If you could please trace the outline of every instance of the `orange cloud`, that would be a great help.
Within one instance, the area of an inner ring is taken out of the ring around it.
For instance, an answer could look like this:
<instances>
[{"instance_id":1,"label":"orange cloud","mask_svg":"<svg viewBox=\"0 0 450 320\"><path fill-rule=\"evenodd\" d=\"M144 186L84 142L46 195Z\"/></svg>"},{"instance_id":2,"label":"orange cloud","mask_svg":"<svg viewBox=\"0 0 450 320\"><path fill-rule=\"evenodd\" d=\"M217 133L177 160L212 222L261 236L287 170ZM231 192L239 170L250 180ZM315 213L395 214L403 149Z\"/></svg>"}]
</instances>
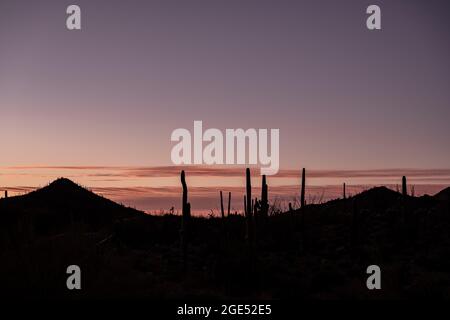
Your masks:
<instances>
[{"instance_id":1,"label":"orange cloud","mask_svg":"<svg viewBox=\"0 0 450 320\"><path fill-rule=\"evenodd\" d=\"M49 170L66 171L77 171L86 176L95 177L147 178L152 177L158 178L165 177L174 177L179 175L181 170L185 170L191 177L240 177L244 175L245 168L240 166L208 166L191 165L187 166L137 166L133 167L129 166L26 166L4 167L3 169L16 172L27 171ZM443 181L450 181L450 169L430 169L398 168L396 169L380 169L358 170L316 170L312 169L307 171L308 178L397 178L404 175L409 178L436 179ZM270 178L298 178L300 175L300 169L281 169L278 173Z\"/></svg>"}]
</instances>

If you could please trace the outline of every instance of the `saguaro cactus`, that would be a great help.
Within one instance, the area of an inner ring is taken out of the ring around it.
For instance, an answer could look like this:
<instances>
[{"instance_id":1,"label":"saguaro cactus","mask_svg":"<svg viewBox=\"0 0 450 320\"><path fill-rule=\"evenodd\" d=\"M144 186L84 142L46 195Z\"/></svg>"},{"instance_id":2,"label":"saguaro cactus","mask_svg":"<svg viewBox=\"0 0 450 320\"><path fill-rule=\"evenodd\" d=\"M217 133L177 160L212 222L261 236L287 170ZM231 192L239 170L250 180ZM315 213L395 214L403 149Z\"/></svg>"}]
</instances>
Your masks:
<instances>
[{"instance_id":1,"label":"saguaro cactus","mask_svg":"<svg viewBox=\"0 0 450 320\"><path fill-rule=\"evenodd\" d=\"M266 181L266 175L263 175L262 178L261 200L261 216L266 217L268 216L268 206L269 208L268 201L268 187Z\"/></svg>"},{"instance_id":2,"label":"saguaro cactus","mask_svg":"<svg viewBox=\"0 0 450 320\"><path fill-rule=\"evenodd\" d=\"M406 178L404 175L402 178L402 194L403 196L407 196L407 183Z\"/></svg>"},{"instance_id":3,"label":"saguaro cactus","mask_svg":"<svg viewBox=\"0 0 450 320\"><path fill-rule=\"evenodd\" d=\"M251 190L251 179L250 170L248 167L246 170L246 209L247 229L247 241L252 242L252 218L253 208Z\"/></svg>"},{"instance_id":4,"label":"saguaro cactus","mask_svg":"<svg viewBox=\"0 0 450 320\"><path fill-rule=\"evenodd\" d=\"M222 191L220 191L220 195L221 209L221 214L223 220L225 218L224 209L223 200L223 196Z\"/></svg>"},{"instance_id":5,"label":"saguaro cactus","mask_svg":"<svg viewBox=\"0 0 450 320\"><path fill-rule=\"evenodd\" d=\"M247 216L251 216L252 214L252 206L251 185L251 181L250 170L248 167L246 170L246 197L247 205L246 203L247 209Z\"/></svg>"},{"instance_id":6,"label":"saguaro cactus","mask_svg":"<svg viewBox=\"0 0 450 320\"><path fill-rule=\"evenodd\" d=\"M247 216L247 204L246 197L244 194L244 214L246 218Z\"/></svg>"},{"instance_id":7,"label":"saguaro cactus","mask_svg":"<svg viewBox=\"0 0 450 320\"><path fill-rule=\"evenodd\" d=\"M254 219L261 216L261 200L258 200L257 196L254 200L254 202L253 209L254 207L253 215Z\"/></svg>"},{"instance_id":8,"label":"saguaro cactus","mask_svg":"<svg viewBox=\"0 0 450 320\"><path fill-rule=\"evenodd\" d=\"M5 198L8 198L8 192L6 189L5 191L4 195L5 193Z\"/></svg>"},{"instance_id":9,"label":"saguaro cactus","mask_svg":"<svg viewBox=\"0 0 450 320\"><path fill-rule=\"evenodd\" d=\"M183 190L182 201L182 224L180 233L181 235L182 258L183 260L184 266L186 269L187 261L187 251L189 232L189 224L191 213L191 207L189 202L187 201L188 197L188 192L187 185L185 179L185 174L184 169L181 173L181 181Z\"/></svg>"},{"instance_id":10,"label":"saguaro cactus","mask_svg":"<svg viewBox=\"0 0 450 320\"><path fill-rule=\"evenodd\" d=\"M190 209L189 211L190 203L189 204L187 200L188 198L188 191L186 182L185 178L185 174L184 170L182 170L181 175L181 181L183 190L182 203L182 210L183 218L189 219L190 215Z\"/></svg>"},{"instance_id":11,"label":"saguaro cactus","mask_svg":"<svg viewBox=\"0 0 450 320\"><path fill-rule=\"evenodd\" d=\"M343 198L345 201L346 197L346 185L347 184L343 183Z\"/></svg>"},{"instance_id":12,"label":"saguaro cactus","mask_svg":"<svg viewBox=\"0 0 450 320\"><path fill-rule=\"evenodd\" d=\"M302 181L301 192L301 196L300 203L302 209L304 207L306 203L305 202L305 174L306 176L305 168L303 168L302 171Z\"/></svg>"},{"instance_id":13,"label":"saguaro cactus","mask_svg":"<svg viewBox=\"0 0 450 320\"><path fill-rule=\"evenodd\" d=\"M230 215L231 201L231 192L229 192L228 199L228 206L227 217L231 216Z\"/></svg>"}]
</instances>

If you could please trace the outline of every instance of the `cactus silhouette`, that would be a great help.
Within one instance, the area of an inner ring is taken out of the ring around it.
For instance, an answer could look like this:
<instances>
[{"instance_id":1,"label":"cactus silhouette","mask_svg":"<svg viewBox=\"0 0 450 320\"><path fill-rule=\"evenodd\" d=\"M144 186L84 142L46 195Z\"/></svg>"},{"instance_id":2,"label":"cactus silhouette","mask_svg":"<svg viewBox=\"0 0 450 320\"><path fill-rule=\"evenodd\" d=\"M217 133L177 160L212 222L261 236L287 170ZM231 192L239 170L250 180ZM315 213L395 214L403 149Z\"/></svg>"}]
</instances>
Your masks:
<instances>
[{"instance_id":1,"label":"cactus silhouette","mask_svg":"<svg viewBox=\"0 0 450 320\"><path fill-rule=\"evenodd\" d=\"M259 218L261 217L261 209L260 204L261 206L261 201L256 198L255 197L254 202L252 199L252 203L253 213L251 222L252 230L252 242L256 242L258 230L258 227L260 223L261 222Z\"/></svg>"},{"instance_id":2,"label":"cactus silhouette","mask_svg":"<svg viewBox=\"0 0 450 320\"><path fill-rule=\"evenodd\" d=\"M253 217L255 218L260 215L261 211L261 201L256 198L255 199L253 205Z\"/></svg>"},{"instance_id":3,"label":"cactus silhouette","mask_svg":"<svg viewBox=\"0 0 450 320\"><path fill-rule=\"evenodd\" d=\"M407 196L407 183L406 178L404 175L402 178L402 194L403 196Z\"/></svg>"},{"instance_id":4,"label":"cactus silhouette","mask_svg":"<svg viewBox=\"0 0 450 320\"><path fill-rule=\"evenodd\" d=\"M300 202L301 208L304 208L305 204L305 174L306 176L305 168L303 168L302 171L302 178L301 195L301 200Z\"/></svg>"},{"instance_id":5,"label":"cactus silhouette","mask_svg":"<svg viewBox=\"0 0 450 320\"><path fill-rule=\"evenodd\" d=\"M346 185L347 184L343 183L343 198L345 201L346 197Z\"/></svg>"},{"instance_id":6,"label":"cactus silhouette","mask_svg":"<svg viewBox=\"0 0 450 320\"><path fill-rule=\"evenodd\" d=\"M301 187L300 206L301 210L300 223L300 228L301 240L300 247L305 251L306 243L305 222L305 215L306 213L304 209L306 204L305 201L305 180L306 172L304 167L302 170L302 183Z\"/></svg>"},{"instance_id":7,"label":"cactus silhouette","mask_svg":"<svg viewBox=\"0 0 450 320\"><path fill-rule=\"evenodd\" d=\"M4 193L5 194L5 198L8 198L8 192L6 189Z\"/></svg>"},{"instance_id":8,"label":"cactus silhouette","mask_svg":"<svg viewBox=\"0 0 450 320\"><path fill-rule=\"evenodd\" d=\"M190 203L186 200L188 200L188 191L186 182L185 177L185 173L182 169L181 176L181 180L183 192L182 199L182 221L180 234L181 236L181 243L182 257L184 269L186 269L187 263L187 250L189 238L189 225L191 208Z\"/></svg>"},{"instance_id":9,"label":"cactus silhouette","mask_svg":"<svg viewBox=\"0 0 450 320\"><path fill-rule=\"evenodd\" d=\"M244 195L244 216L247 217L247 206L246 195Z\"/></svg>"},{"instance_id":10,"label":"cactus silhouette","mask_svg":"<svg viewBox=\"0 0 450 320\"><path fill-rule=\"evenodd\" d=\"M230 215L231 203L231 192L229 192L228 199L228 206L227 217L231 216Z\"/></svg>"},{"instance_id":11,"label":"cactus silhouette","mask_svg":"<svg viewBox=\"0 0 450 320\"><path fill-rule=\"evenodd\" d=\"M251 189L251 179L250 170L248 167L246 170L246 190L247 208L247 215L250 216L251 216L252 212L252 207L251 200L252 202Z\"/></svg>"},{"instance_id":12,"label":"cactus silhouette","mask_svg":"<svg viewBox=\"0 0 450 320\"><path fill-rule=\"evenodd\" d=\"M220 191L220 195L221 211L221 216L223 220L225 218L224 209L223 200L223 196L222 191Z\"/></svg>"},{"instance_id":13,"label":"cactus silhouette","mask_svg":"<svg viewBox=\"0 0 450 320\"><path fill-rule=\"evenodd\" d=\"M252 225L253 201L251 193L251 179L250 170L248 167L246 170L246 212L247 228L247 232L246 237L247 241L251 243L253 239L252 238Z\"/></svg>"},{"instance_id":14,"label":"cactus silhouette","mask_svg":"<svg viewBox=\"0 0 450 320\"><path fill-rule=\"evenodd\" d=\"M268 199L268 187L266 181L266 175L263 175L262 178L261 200L260 211L261 209L261 216L266 217L268 216L268 206L269 208Z\"/></svg>"}]
</instances>

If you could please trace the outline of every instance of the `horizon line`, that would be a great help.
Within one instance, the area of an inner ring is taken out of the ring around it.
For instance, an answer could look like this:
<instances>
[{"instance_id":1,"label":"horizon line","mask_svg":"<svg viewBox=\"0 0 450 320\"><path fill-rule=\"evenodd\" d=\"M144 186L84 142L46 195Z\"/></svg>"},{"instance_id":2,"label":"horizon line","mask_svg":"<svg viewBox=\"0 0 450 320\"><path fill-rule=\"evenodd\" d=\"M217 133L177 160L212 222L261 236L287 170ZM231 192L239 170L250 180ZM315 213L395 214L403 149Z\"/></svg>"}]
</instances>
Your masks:
<instances>
[{"instance_id":1,"label":"horizon line","mask_svg":"<svg viewBox=\"0 0 450 320\"><path fill-rule=\"evenodd\" d=\"M23 165L19 166L1 166L0 170L62 170L85 171L114 171L109 173L89 174L85 176L92 177L127 177L132 178L159 177L157 178L178 176L183 169L190 176L231 177L242 176L245 172L245 168L258 169L260 166L228 165L177 165L155 166L99 166L77 165ZM439 178L446 177L450 180L450 168L389 168L355 169L309 169L306 167L308 178L372 178L395 177L407 176L411 178L428 177L434 177ZM297 169L280 169L278 173L267 177L273 178L293 178L301 176L302 166ZM0 172L0 176L9 175ZM14 173L14 175L19 175L22 173ZM260 174L255 174L255 176L260 176Z\"/></svg>"}]
</instances>

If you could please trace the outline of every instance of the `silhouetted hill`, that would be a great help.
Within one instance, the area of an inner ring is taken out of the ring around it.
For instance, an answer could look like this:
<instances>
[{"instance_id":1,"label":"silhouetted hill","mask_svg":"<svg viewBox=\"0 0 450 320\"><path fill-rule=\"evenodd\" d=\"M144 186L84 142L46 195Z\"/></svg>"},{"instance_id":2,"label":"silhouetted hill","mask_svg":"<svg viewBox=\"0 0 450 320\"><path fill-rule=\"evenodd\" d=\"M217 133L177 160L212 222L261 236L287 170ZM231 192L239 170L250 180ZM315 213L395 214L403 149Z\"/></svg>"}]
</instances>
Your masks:
<instances>
[{"instance_id":1,"label":"silhouetted hill","mask_svg":"<svg viewBox=\"0 0 450 320\"><path fill-rule=\"evenodd\" d=\"M410 212L420 208L429 208L434 205L435 200L431 197L426 195L419 197L415 197L409 196L403 197L400 193L385 187L376 187L355 196L356 202L358 207L373 210L379 210L383 211L387 209L397 209L406 206Z\"/></svg>"},{"instance_id":2,"label":"silhouetted hill","mask_svg":"<svg viewBox=\"0 0 450 320\"><path fill-rule=\"evenodd\" d=\"M361 201L372 201L376 199L382 199L389 202L393 202L397 200L400 195L401 194L388 188L384 186L379 186L381 187L375 187L368 190L362 192L352 197Z\"/></svg>"},{"instance_id":3,"label":"silhouetted hill","mask_svg":"<svg viewBox=\"0 0 450 320\"><path fill-rule=\"evenodd\" d=\"M450 199L450 187L446 187L448 188L442 190L435 195L434 194L434 198L435 198L442 201L449 201Z\"/></svg>"},{"instance_id":4,"label":"silhouetted hill","mask_svg":"<svg viewBox=\"0 0 450 320\"><path fill-rule=\"evenodd\" d=\"M2 217L10 222L30 224L40 233L52 233L59 232L64 228L74 224L83 224L92 229L97 229L107 225L111 224L118 219L131 217L145 214L141 212L118 204L110 200L97 195L90 191L65 178L60 178L45 187L29 193L25 195L0 200L0 210Z\"/></svg>"},{"instance_id":5,"label":"silhouetted hill","mask_svg":"<svg viewBox=\"0 0 450 320\"><path fill-rule=\"evenodd\" d=\"M379 210L381 209L384 210L392 206L401 198L401 194L386 187L383 186L379 187L375 187L356 195L352 198L356 203L359 208L367 208Z\"/></svg>"},{"instance_id":6,"label":"silhouetted hill","mask_svg":"<svg viewBox=\"0 0 450 320\"><path fill-rule=\"evenodd\" d=\"M375 187L368 190L362 192L346 199L342 199L342 198L329 201L321 204L316 204L308 206L317 209L322 209L328 211L346 210L345 211L351 210L353 203L355 203L359 209L371 209L384 210L393 206L401 199L401 194L386 187L383 186L379 187Z\"/></svg>"}]
</instances>

